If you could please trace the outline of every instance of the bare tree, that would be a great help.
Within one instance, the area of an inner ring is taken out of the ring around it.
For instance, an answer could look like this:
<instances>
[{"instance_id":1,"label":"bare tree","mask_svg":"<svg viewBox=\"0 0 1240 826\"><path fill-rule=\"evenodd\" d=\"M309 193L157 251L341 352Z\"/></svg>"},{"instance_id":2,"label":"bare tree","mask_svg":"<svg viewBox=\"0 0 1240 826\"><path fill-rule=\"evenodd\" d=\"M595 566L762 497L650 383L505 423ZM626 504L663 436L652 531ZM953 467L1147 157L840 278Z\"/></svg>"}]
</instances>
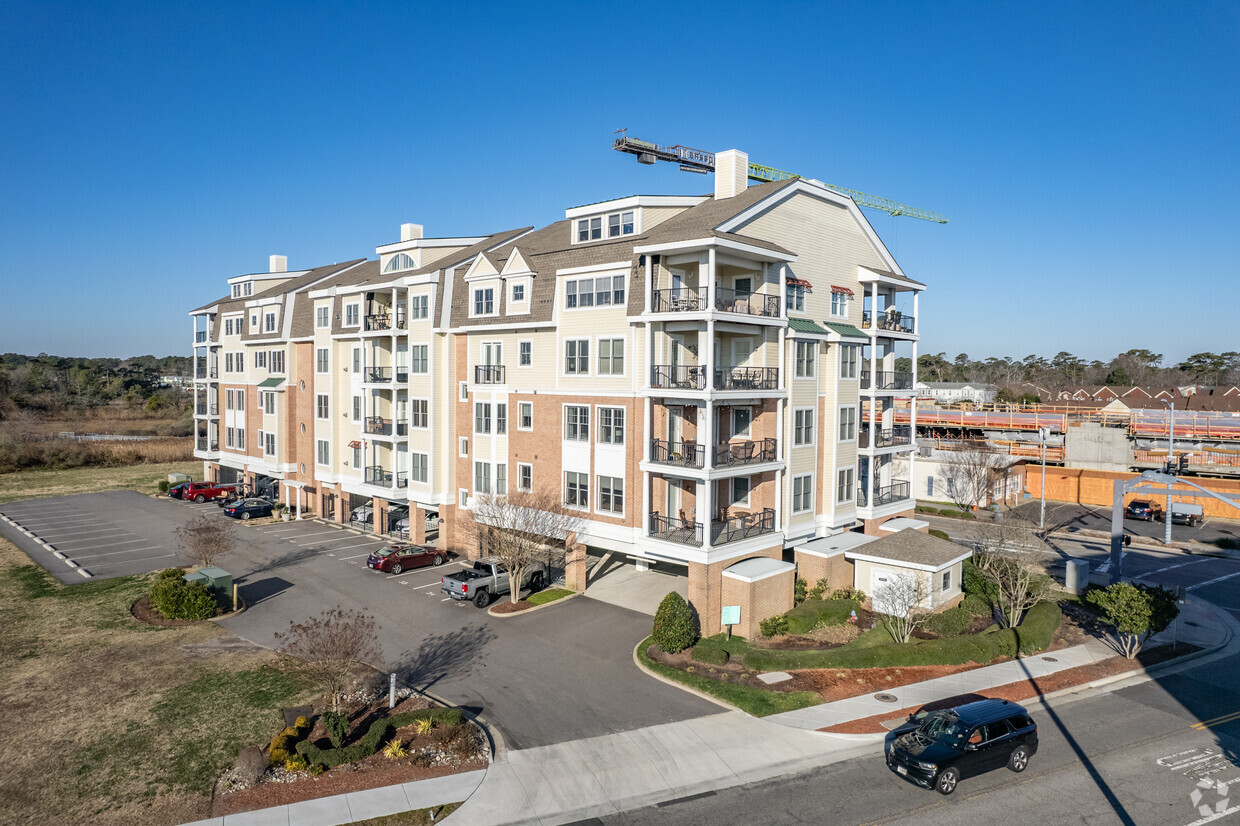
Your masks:
<instances>
[{"instance_id":1,"label":"bare tree","mask_svg":"<svg viewBox=\"0 0 1240 826\"><path fill-rule=\"evenodd\" d=\"M341 698L347 689L355 672L382 657L373 617L356 610L345 610L338 606L302 623L290 623L288 630L274 635L280 653L287 667L306 675L330 697L333 711L339 712Z\"/></svg>"},{"instance_id":2,"label":"bare tree","mask_svg":"<svg viewBox=\"0 0 1240 826\"><path fill-rule=\"evenodd\" d=\"M914 574L898 573L892 575L887 582L877 588L871 596L872 604L882 623L894 641L901 643L908 643L915 630L925 624L933 613L929 605L930 589L927 578Z\"/></svg>"},{"instance_id":3,"label":"bare tree","mask_svg":"<svg viewBox=\"0 0 1240 826\"><path fill-rule=\"evenodd\" d=\"M585 520L574 511L565 507L558 491L547 489L504 495L480 494L475 496L472 508L473 519L466 531L469 541L485 556L494 557L511 578L510 599L515 604L519 599L520 586L535 563L546 561L552 553L564 554L567 537L581 533Z\"/></svg>"},{"instance_id":4,"label":"bare tree","mask_svg":"<svg viewBox=\"0 0 1240 826\"><path fill-rule=\"evenodd\" d=\"M958 449L952 451L944 469L944 475L948 482L948 494L959 507L966 510L976 507L985 501L992 486L995 472L1003 463L1004 455L983 439L958 442Z\"/></svg>"},{"instance_id":5,"label":"bare tree","mask_svg":"<svg viewBox=\"0 0 1240 826\"><path fill-rule=\"evenodd\" d=\"M237 537L235 527L231 521L207 514L203 514L176 529L176 533L181 547L181 556L193 564L202 567L212 566L216 560L232 551L236 545Z\"/></svg>"},{"instance_id":6,"label":"bare tree","mask_svg":"<svg viewBox=\"0 0 1240 826\"><path fill-rule=\"evenodd\" d=\"M1051 595L1052 581L1045 571L1045 561L1048 550L1035 524L1013 511L1008 511L1000 519L980 519L969 527L969 538L975 548L974 565L981 576L994 585L1004 626L1013 627L1019 625L1028 610Z\"/></svg>"}]
</instances>

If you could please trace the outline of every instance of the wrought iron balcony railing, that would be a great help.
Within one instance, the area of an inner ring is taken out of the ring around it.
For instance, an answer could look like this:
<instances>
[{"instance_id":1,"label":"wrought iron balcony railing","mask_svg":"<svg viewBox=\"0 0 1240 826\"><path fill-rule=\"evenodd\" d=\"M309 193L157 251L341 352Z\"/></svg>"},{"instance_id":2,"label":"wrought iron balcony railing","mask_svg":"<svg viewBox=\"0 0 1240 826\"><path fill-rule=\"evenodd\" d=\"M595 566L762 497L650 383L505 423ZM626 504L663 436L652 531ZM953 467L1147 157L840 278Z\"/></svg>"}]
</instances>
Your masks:
<instances>
[{"instance_id":1,"label":"wrought iron balcony railing","mask_svg":"<svg viewBox=\"0 0 1240 826\"><path fill-rule=\"evenodd\" d=\"M692 442L652 439L651 461L656 463L683 467L702 468L704 464L705 452L702 445Z\"/></svg>"}]
</instances>

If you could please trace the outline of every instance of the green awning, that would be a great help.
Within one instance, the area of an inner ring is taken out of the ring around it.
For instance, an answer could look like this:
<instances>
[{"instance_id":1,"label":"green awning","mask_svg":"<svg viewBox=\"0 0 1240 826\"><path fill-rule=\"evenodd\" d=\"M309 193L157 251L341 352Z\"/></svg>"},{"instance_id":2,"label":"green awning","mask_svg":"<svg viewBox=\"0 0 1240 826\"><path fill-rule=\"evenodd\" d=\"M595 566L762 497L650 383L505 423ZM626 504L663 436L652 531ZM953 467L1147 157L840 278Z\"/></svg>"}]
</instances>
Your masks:
<instances>
[{"instance_id":1,"label":"green awning","mask_svg":"<svg viewBox=\"0 0 1240 826\"><path fill-rule=\"evenodd\" d=\"M836 322L824 321L825 326L838 335L843 339L856 340L863 342L869 342L869 336L861 330L849 324Z\"/></svg>"},{"instance_id":2,"label":"green awning","mask_svg":"<svg viewBox=\"0 0 1240 826\"><path fill-rule=\"evenodd\" d=\"M259 388L273 388L279 386L285 382L285 378L279 377L272 377L274 378L269 378L257 384Z\"/></svg>"},{"instance_id":3,"label":"green awning","mask_svg":"<svg viewBox=\"0 0 1240 826\"><path fill-rule=\"evenodd\" d=\"M811 320L798 318L788 318L788 327L795 332L824 336L829 336L829 331Z\"/></svg>"}]
</instances>

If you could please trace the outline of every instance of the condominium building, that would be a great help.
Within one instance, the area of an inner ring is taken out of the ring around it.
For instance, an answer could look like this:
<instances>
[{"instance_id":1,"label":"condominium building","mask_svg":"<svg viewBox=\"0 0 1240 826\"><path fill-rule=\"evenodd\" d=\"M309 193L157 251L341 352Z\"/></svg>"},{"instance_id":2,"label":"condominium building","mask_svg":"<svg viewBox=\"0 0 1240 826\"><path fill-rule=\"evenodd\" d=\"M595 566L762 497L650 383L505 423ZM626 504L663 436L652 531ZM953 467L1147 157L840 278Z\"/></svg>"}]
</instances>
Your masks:
<instances>
[{"instance_id":1,"label":"condominium building","mask_svg":"<svg viewBox=\"0 0 1240 826\"><path fill-rule=\"evenodd\" d=\"M893 517L910 516L915 425L894 425L894 408L915 396L920 283L905 275L854 202L817 182L801 179L747 186L745 154L719 152L714 195L625 197L567 209L562 222L473 237L426 238L420 225L404 224L399 240L376 247L378 257L291 273L276 255L267 272L231 278L229 295L194 311L197 455L209 477L273 485L291 506L339 522L359 513L378 533L401 529L420 542L427 525L440 527L440 542L454 543L476 497L552 490L583 519L580 543L649 564L684 566L704 634L718 630L726 576L762 578L763 565L734 568L749 559L783 560L798 543L852 530L874 535Z\"/></svg>"}]
</instances>

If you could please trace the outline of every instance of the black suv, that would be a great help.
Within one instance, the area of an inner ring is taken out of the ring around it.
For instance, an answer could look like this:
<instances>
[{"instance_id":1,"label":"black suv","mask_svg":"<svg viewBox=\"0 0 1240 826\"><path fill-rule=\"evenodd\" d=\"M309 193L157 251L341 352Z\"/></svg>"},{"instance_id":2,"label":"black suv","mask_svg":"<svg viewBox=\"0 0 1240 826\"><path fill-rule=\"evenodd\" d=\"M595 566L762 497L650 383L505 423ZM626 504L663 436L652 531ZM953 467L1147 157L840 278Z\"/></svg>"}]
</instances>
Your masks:
<instances>
[{"instance_id":1,"label":"black suv","mask_svg":"<svg viewBox=\"0 0 1240 826\"><path fill-rule=\"evenodd\" d=\"M1129 504L1125 508L1124 514L1125 518L1147 521L1153 521L1155 517L1155 512L1153 506L1147 501L1139 500L1135 500Z\"/></svg>"},{"instance_id":2,"label":"black suv","mask_svg":"<svg viewBox=\"0 0 1240 826\"><path fill-rule=\"evenodd\" d=\"M886 763L891 770L924 788L936 790L945 795L952 794L961 778L982 773L1005 765L1014 772L1023 772L1038 746L1037 727L1022 706L1005 700L981 700L950 709L920 714L907 724L896 729L886 745Z\"/></svg>"}]
</instances>

